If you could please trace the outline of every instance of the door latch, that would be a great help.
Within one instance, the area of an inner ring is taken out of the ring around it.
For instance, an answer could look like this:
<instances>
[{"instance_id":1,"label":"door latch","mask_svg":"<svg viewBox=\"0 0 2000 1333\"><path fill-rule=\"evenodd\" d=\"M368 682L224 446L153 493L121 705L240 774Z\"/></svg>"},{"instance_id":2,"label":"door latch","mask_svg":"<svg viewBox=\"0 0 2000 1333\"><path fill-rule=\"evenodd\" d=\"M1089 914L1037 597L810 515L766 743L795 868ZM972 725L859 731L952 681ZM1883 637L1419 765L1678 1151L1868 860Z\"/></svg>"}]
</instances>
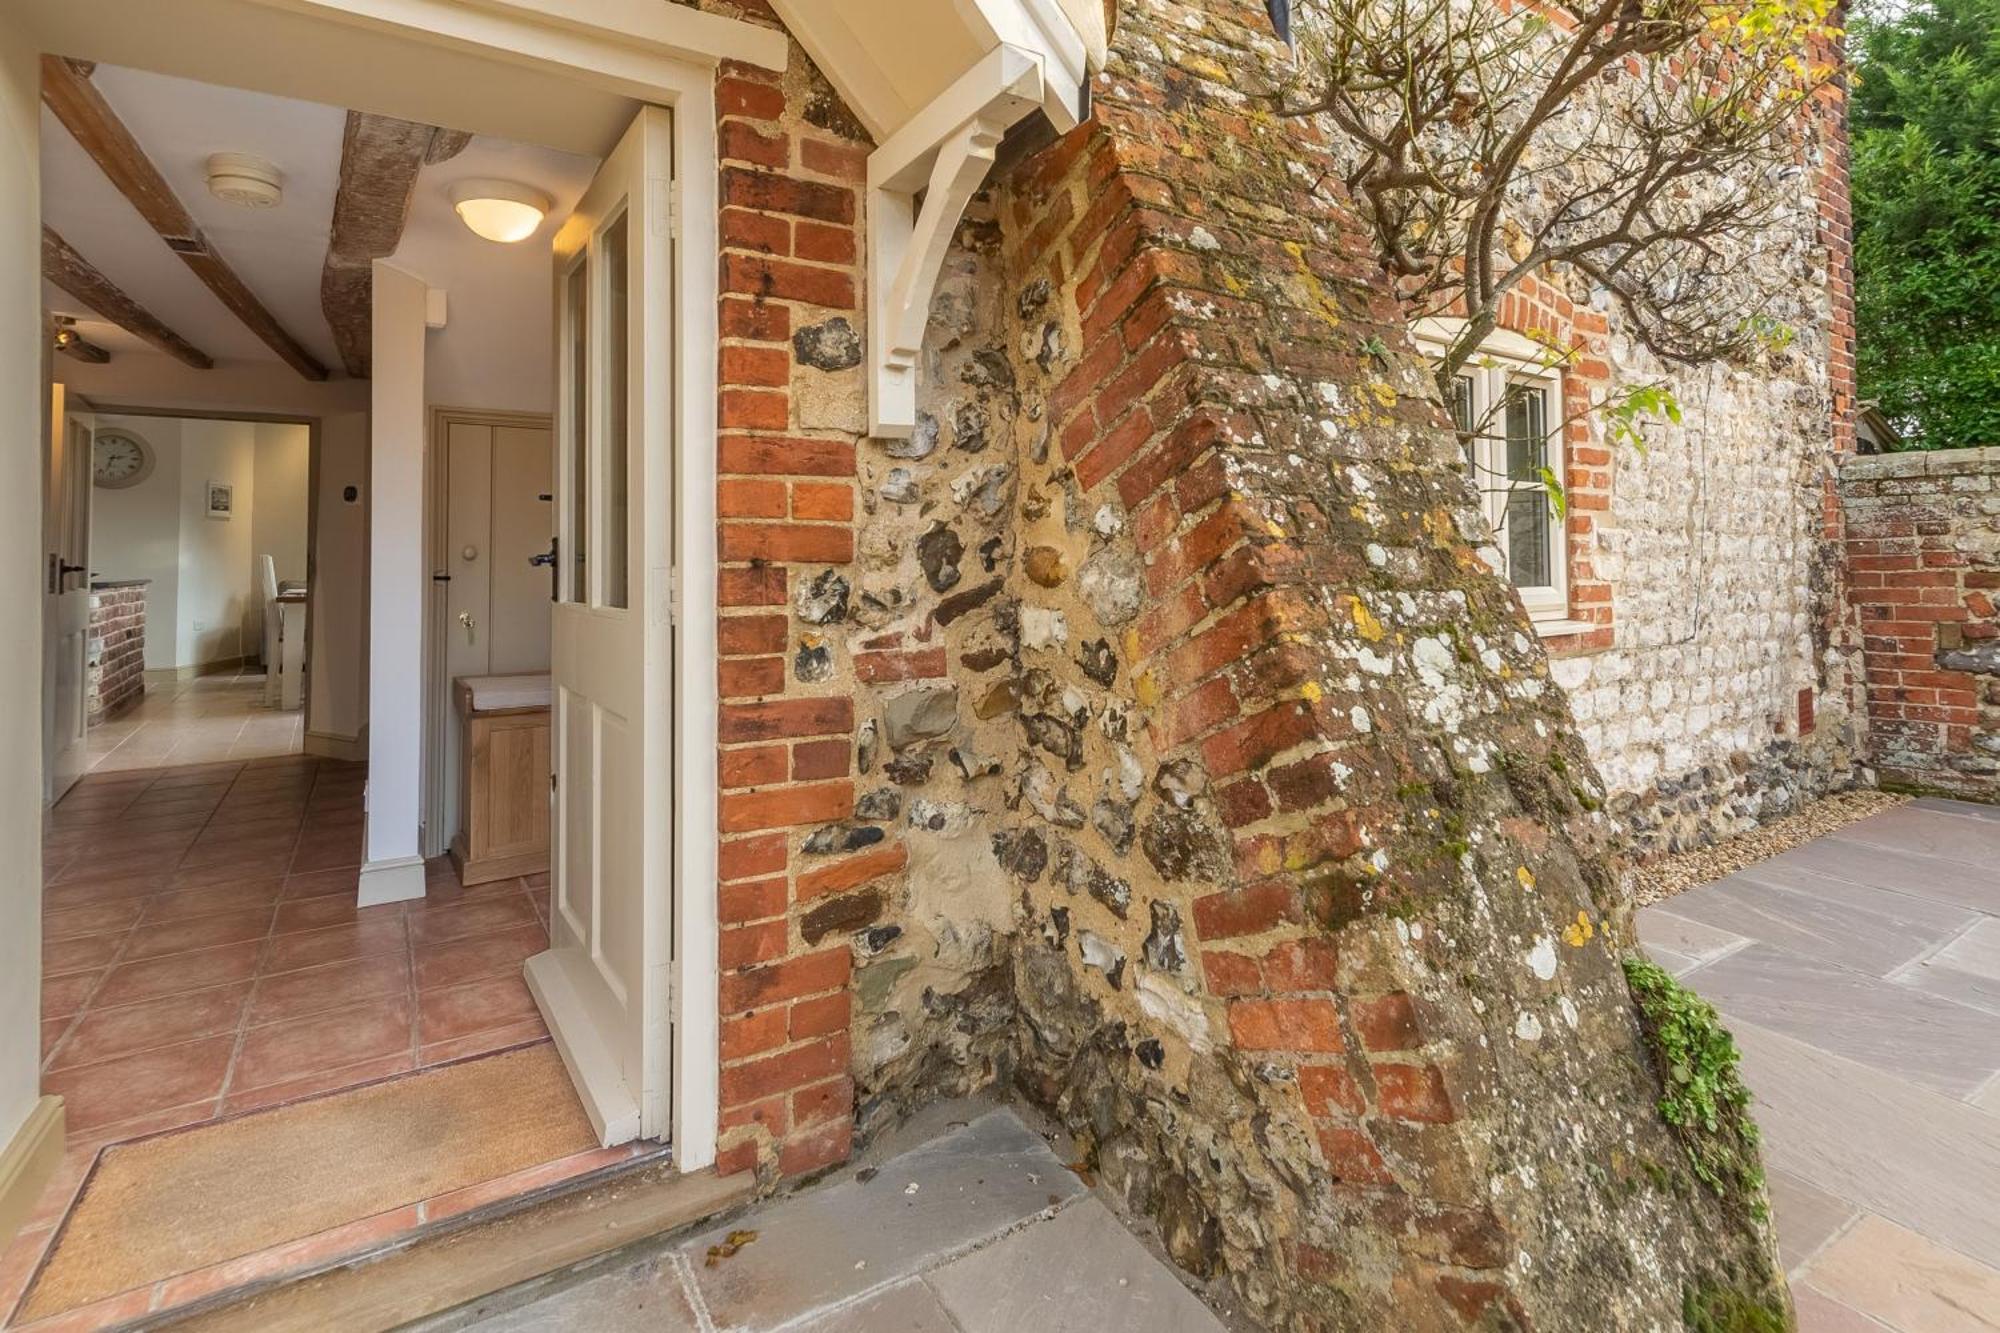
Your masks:
<instances>
[{"instance_id":1,"label":"door latch","mask_svg":"<svg viewBox=\"0 0 2000 1333\"><path fill-rule=\"evenodd\" d=\"M461 611L456 618L466 631L468 646L476 642L475 626L476 622L470 611Z\"/></svg>"}]
</instances>

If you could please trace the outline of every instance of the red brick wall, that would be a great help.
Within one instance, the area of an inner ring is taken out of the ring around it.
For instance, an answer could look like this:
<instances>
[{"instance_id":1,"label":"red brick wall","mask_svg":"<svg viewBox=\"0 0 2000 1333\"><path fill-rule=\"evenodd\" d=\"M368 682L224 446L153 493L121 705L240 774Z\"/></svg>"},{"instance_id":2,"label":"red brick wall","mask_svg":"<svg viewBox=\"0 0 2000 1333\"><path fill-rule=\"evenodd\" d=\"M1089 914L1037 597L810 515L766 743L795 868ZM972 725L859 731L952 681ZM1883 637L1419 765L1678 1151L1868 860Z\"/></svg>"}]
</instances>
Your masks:
<instances>
[{"instance_id":1,"label":"red brick wall","mask_svg":"<svg viewBox=\"0 0 2000 1333\"><path fill-rule=\"evenodd\" d=\"M799 922L828 873L866 879L883 872L881 849L806 872L795 850L802 829L849 816L855 803L853 685L838 678L811 685L795 680L788 660L801 635L791 604L798 583L854 560L856 431L811 425L795 399L795 378L822 373L798 363L794 334L840 316L860 325L859 230L866 145L810 124L802 110L811 87L804 58L796 49L786 75L726 64L717 81L721 213L718 488L720 574L721 994L721 1170L810 1171L846 1157L852 1139L850 952L844 937L808 944Z\"/></svg>"},{"instance_id":2,"label":"red brick wall","mask_svg":"<svg viewBox=\"0 0 2000 1333\"><path fill-rule=\"evenodd\" d=\"M88 721L92 726L111 719L139 700L145 692L144 663L148 587L141 585L93 590L89 622L90 652L87 686Z\"/></svg>"},{"instance_id":3,"label":"red brick wall","mask_svg":"<svg viewBox=\"0 0 2000 1333\"><path fill-rule=\"evenodd\" d=\"M1870 757L1883 783L2000 800L2000 520L2000 447L1850 458L1840 474L1847 521L1848 581L1861 624L1867 681Z\"/></svg>"}]
</instances>

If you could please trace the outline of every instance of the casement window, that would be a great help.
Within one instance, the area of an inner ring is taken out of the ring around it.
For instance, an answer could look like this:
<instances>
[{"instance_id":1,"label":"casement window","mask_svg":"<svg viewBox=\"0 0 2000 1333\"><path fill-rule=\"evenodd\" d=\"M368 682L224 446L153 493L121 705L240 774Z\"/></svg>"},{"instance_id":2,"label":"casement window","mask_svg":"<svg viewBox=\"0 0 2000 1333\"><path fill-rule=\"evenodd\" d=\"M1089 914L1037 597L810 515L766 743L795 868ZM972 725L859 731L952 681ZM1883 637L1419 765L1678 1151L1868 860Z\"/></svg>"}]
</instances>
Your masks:
<instances>
[{"instance_id":1,"label":"casement window","mask_svg":"<svg viewBox=\"0 0 2000 1333\"><path fill-rule=\"evenodd\" d=\"M1550 365L1547 349L1521 335L1499 330L1488 338L1451 384L1446 405L1465 449L1465 461L1480 495L1504 572L1517 587L1530 614L1538 622L1562 621L1567 614L1567 539L1544 475L1562 476L1563 397L1561 369ZM1460 321L1422 319L1413 332L1420 349L1439 357L1462 325Z\"/></svg>"}]
</instances>

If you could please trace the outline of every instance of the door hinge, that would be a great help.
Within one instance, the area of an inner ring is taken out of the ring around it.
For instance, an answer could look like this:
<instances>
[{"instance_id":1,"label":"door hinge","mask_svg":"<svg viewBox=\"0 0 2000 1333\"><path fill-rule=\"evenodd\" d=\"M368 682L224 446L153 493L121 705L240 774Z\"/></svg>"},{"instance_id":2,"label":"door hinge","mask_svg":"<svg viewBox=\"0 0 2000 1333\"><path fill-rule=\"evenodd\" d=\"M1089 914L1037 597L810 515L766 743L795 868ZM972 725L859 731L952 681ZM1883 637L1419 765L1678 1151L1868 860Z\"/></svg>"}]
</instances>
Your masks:
<instances>
[{"instance_id":1,"label":"door hinge","mask_svg":"<svg viewBox=\"0 0 2000 1333\"><path fill-rule=\"evenodd\" d=\"M677 626L678 586L678 573L676 568L671 567L658 571L653 581L654 604L651 619L655 625L672 628Z\"/></svg>"},{"instance_id":2,"label":"door hinge","mask_svg":"<svg viewBox=\"0 0 2000 1333\"><path fill-rule=\"evenodd\" d=\"M680 193L678 180L671 178L653 178L649 182L655 234L674 240L680 237Z\"/></svg>"}]
</instances>

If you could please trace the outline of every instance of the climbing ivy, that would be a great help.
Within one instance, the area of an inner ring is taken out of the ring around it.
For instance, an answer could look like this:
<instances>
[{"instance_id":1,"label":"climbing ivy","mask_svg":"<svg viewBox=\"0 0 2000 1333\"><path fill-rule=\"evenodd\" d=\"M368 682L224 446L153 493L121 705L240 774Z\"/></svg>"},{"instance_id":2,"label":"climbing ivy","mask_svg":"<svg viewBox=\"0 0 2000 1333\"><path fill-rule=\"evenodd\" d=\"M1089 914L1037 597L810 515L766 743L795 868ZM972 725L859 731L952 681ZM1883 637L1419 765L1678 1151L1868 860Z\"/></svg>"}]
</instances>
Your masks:
<instances>
[{"instance_id":1,"label":"climbing ivy","mask_svg":"<svg viewBox=\"0 0 2000 1333\"><path fill-rule=\"evenodd\" d=\"M1657 965L1634 958L1624 962L1626 974L1657 1062L1664 1089L1658 1107L1664 1119L1678 1131L1696 1178L1726 1201L1740 1201L1754 1217L1762 1219L1764 1186L1757 1129L1748 1112L1750 1096L1739 1075L1739 1051L1712 1005L1681 985Z\"/></svg>"}]
</instances>

